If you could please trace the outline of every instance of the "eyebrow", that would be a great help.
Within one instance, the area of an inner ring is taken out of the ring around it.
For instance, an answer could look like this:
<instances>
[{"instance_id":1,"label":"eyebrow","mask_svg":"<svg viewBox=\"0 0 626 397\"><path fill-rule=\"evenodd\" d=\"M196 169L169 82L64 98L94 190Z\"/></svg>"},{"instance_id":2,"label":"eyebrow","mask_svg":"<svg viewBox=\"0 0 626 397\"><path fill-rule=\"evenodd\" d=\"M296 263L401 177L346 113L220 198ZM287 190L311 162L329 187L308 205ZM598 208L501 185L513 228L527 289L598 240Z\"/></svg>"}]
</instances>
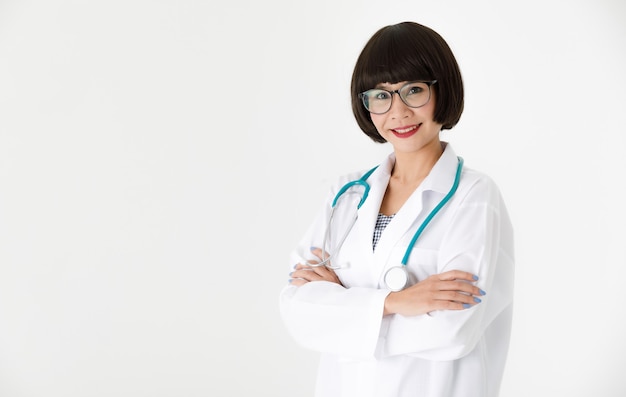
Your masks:
<instances>
[{"instance_id":1,"label":"eyebrow","mask_svg":"<svg viewBox=\"0 0 626 397\"><path fill-rule=\"evenodd\" d=\"M402 82L392 83L386 82L377 84L374 88L379 89L391 90L391 86L394 85L398 84L400 85L398 88L398 89L402 87L407 84L411 83L411 81L404 81Z\"/></svg>"}]
</instances>

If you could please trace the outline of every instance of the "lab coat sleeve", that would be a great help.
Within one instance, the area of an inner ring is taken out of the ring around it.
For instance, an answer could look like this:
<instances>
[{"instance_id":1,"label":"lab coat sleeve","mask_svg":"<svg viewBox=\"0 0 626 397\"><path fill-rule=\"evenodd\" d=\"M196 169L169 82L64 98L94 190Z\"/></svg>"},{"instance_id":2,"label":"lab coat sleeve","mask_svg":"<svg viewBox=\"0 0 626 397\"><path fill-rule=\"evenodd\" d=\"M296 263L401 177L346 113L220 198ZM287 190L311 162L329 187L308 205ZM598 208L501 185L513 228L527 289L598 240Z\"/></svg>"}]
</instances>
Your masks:
<instances>
[{"instance_id":1,"label":"lab coat sleeve","mask_svg":"<svg viewBox=\"0 0 626 397\"><path fill-rule=\"evenodd\" d=\"M357 287L346 288L336 283L321 281L314 281L300 286L286 285L280 293L279 302L281 317L289 333L298 344L314 351L330 353L357 359L373 359L377 344L381 325L385 299L389 292L375 288ZM335 190L330 193L326 203L291 255L290 261L292 266L307 259L316 259L310 252L310 247L321 247L327 219L329 215L330 204ZM339 181L339 187L346 181ZM346 180L356 179L352 176Z\"/></svg>"},{"instance_id":2,"label":"lab coat sleeve","mask_svg":"<svg viewBox=\"0 0 626 397\"><path fill-rule=\"evenodd\" d=\"M308 283L300 287L288 286L283 289L280 298L281 314L287 329L297 343L306 348L316 351L336 354L344 357L358 359L373 359L376 348L381 324L384 301L388 291L369 288L361 288L357 287L347 288L335 283L319 281Z\"/></svg>"},{"instance_id":3,"label":"lab coat sleeve","mask_svg":"<svg viewBox=\"0 0 626 397\"><path fill-rule=\"evenodd\" d=\"M481 339L490 325L495 324L503 334L502 337L508 339L510 331L510 309L513 298L513 233L505 207L498 190L490 179L484 178L474 184L456 209L453 219L440 247L437 266L438 273L456 269L468 271L479 276L479 280L476 285L487 292L480 303L468 309L437 311L424 315L409 317L394 315L385 317L376 356L383 357L405 354L429 360L454 360L466 355L474 349Z\"/></svg>"}]
</instances>

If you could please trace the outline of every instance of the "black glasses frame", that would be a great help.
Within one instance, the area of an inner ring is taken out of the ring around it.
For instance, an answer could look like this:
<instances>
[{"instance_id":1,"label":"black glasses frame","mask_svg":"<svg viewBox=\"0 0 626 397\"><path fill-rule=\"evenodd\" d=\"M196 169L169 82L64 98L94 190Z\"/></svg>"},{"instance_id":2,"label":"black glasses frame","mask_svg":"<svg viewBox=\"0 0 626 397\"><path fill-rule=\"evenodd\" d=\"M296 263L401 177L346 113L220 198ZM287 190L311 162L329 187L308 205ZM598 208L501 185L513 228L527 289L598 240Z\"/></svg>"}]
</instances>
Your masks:
<instances>
[{"instance_id":1,"label":"black glasses frame","mask_svg":"<svg viewBox=\"0 0 626 397\"><path fill-rule=\"evenodd\" d=\"M366 93L372 90L372 89L363 92L358 94L358 96L361 100L366 110L371 113L376 114L382 114L386 113L391 109L393 102L393 94L396 93L400 98L405 105L412 108L418 108L424 106L429 103L431 96L431 86L437 82L436 78L435 80L425 81L413 81L409 82L398 89L393 91L382 89L375 89L389 93L391 99L389 107L386 111L382 112L372 112L368 107L366 103ZM424 104L417 106L412 106L407 103L400 93L403 88L407 86L416 83L425 83L428 87L429 93L428 100Z\"/></svg>"}]
</instances>

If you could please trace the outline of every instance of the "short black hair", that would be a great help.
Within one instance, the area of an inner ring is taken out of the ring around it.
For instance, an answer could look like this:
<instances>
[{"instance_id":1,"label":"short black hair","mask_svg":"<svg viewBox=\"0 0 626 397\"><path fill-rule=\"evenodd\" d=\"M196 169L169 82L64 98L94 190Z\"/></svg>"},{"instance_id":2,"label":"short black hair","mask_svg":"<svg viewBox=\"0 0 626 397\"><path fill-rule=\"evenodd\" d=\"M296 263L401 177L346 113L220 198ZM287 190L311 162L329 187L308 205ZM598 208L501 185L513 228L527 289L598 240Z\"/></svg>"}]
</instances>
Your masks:
<instances>
[{"instance_id":1,"label":"short black hair","mask_svg":"<svg viewBox=\"0 0 626 397\"><path fill-rule=\"evenodd\" d=\"M353 72L351 84L351 97L353 113L359 126L366 135L376 142L386 142L376 129L367 110L359 97L360 93L373 88L382 83L394 84L405 81L438 81L430 88L435 90L435 106L434 121L442 125L442 129L451 129L459 122L464 106L464 91L461 73L455 57L446 41L436 32L430 28L414 22L404 22L393 25L385 26L376 32L367 42L358 58Z\"/></svg>"}]
</instances>

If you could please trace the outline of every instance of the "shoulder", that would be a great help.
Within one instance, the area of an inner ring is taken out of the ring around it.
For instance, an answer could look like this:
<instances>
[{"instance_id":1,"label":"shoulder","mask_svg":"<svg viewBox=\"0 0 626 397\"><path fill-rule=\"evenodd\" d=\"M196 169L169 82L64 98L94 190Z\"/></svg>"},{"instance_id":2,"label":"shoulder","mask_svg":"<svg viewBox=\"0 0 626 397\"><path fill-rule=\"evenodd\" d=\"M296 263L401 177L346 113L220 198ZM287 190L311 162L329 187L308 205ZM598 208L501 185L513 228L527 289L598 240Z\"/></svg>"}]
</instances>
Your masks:
<instances>
[{"instance_id":1,"label":"shoulder","mask_svg":"<svg viewBox=\"0 0 626 397\"><path fill-rule=\"evenodd\" d=\"M370 177L379 167L379 165L372 165L371 168L362 169L348 173L342 175L337 178L337 184L344 184L352 181L361 179L366 181L370 181Z\"/></svg>"},{"instance_id":2,"label":"shoulder","mask_svg":"<svg viewBox=\"0 0 626 397\"><path fill-rule=\"evenodd\" d=\"M340 175L332 186L332 191L337 191L347 184L359 180L363 180L372 185L388 182L391 170L395 162L395 157L393 153L387 156L387 157L377 164L371 164L368 168L364 168L351 172Z\"/></svg>"},{"instance_id":3,"label":"shoulder","mask_svg":"<svg viewBox=\"0 0 626 397\"><path fill-rule=\"evenodd\" d=\"M330 194L333 196L337 194L340 190L344 189L348 185L354 185L359 184L362 179L368 185L372 183L372 179L368 177L370 175L376 170L378 166L372 166L372 168L367 169L363 169L343 174L336 178L334 182L330 188Z\"/></svg>"},{"instance_id":4,"label":"shoulder","mask_svg":"<svg viewBox=\"0 0 626 397\"><path fill-rule=\"evenodd\" d=\"M492 177L485 173L468 167L464 167L458 189L459 196L462 196L464 202L474 202L491 203L493 204L501 202L502 198L500 190L497 184Z\"/></svg>"}]
</instances>

